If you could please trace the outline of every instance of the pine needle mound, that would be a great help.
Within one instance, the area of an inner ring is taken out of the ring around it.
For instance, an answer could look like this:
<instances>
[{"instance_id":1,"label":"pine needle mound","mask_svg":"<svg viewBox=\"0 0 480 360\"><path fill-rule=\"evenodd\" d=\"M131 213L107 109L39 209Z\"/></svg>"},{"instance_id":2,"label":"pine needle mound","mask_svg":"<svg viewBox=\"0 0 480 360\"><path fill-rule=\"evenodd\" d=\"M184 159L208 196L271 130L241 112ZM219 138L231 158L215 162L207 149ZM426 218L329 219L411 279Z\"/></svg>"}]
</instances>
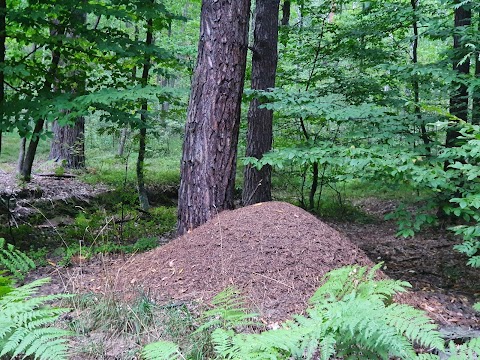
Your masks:
<instances>
[{"instance_id":1,"label":"pine needle mound","mask_svg":"<svg viewBox=\"0 0 480 360\"><path fill-rule=\"evenodd\" d=\"M346 265L353 264L372 266L371 262L364 253L341 234L307 212L290 204L279 202L269 202L224 212L202 226L164 246L133 257L114 272L114 285L116 290L133 290L139 288L158 299L210 299L226 287L233 285L241 289L253 308L269 321L286 319L289 315L304 311L308 299L319 285L322 276L331 270Z\"/></svg>"}]
</instances>

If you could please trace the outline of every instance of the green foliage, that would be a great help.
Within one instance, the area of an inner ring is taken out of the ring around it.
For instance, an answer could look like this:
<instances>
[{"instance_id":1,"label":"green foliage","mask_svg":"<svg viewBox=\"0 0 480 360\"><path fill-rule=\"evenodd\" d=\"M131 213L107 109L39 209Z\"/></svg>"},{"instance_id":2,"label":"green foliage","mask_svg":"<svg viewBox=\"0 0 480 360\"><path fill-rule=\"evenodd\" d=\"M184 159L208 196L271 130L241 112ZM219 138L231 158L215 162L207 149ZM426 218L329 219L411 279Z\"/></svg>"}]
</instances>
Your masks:
<instances>
[{"instance_id":1,"label":"green foliage","mask_svg":"<svg viewBox=\"0 0 480 360\"><path fill-rule=\"evenodd\" d=\"M5 239L0 238L0 266L8 270L11 276L17 279L22 280L27 272L34 268L35 268L35 264L27 255L20 251L16 249L13 245L6 243Z\"/></svg>"},{"instance_id":2,"label":"green foliage","mask_svg":"<svg viewBox=\"0 0 480 360\"><path fill-rule=\"evenodd\" d=\"M231 286L216 295L212 300L212 309L204 312L202 315L202 320L203 324L198 328L198 332L209 329L218 327L229 330L243 326L253 325L253 320L258 315L247 312L247 308L241 295L240 291Z\"/></svg>"},{"instance_id":3,"label":"green foliage","mask_svg":"<svg viewBox=\"0 0 480 360\"><path fill-rule=\"evenodd\" d=\"M478 358L480 355L480 338L476 338L471 340L466 343L459 346L451 342L449 345L448 352L450 355L448 359L451 360L469 360Z\"/></svg>"},{"instance_id":4,"label":"green foliage","mask_svg":"<svg viewBox=\"0 0 480 360\"><path fill-rule=\"evenodd\" d=\"M36 296L39 287L48 282L49 278L38 280L17 288L13 287L12 277L23 279L25 273L35 267L34 262L24 254L9 244L5 244L5 240L0 237L0 265L4 265L12 276L5 276L5 271L0 272L0 356L9 355L13 358L17 356L31 356L35 359L67 359L67 337L69 332L51 326L61 314L70 311L67 309L54 307L49 303L66 297L66 295L58 295Z\"/></svg>"},{"instance_id":5,"label":"green foliage","mask_svg":"<svg viewBox=\"0 0 480 360\"><path fill-rule=\"evenodd\" d=\"M144 347L142 351L142 355L145 360L159 360L157 359L172 360L180 359L185 358L181 354L177 345L171 342L162 341L164 342L158 342L150 344Z\"/></svg>"},{"instance_id":6,"label":"green foliage","mask_svg":"<svg viewBox=\"0 0 480 360\"><path fill-rule=\"evenodd\" d=\"M14 357L19 355L32 356L36 359L67 359L67 338L70 332L49 326L62 314L69 311L69 309L51 307L48 303L65 297L64 295L35 296L39 287L49 281L49 279L42 279L14 289L0 299L0 356L8 354Z\"/></svg>"},{"instance_id":7,"label":"green foliage","mask_svg":"<svg viewBox=\"0 0 480 360\"><path fill-rule=\"evenodd\" d=\"M396 293L404 291L408 283L394 280L376 280L379 265L370 270L364 267L351 266L332 271L325 276L324 283L311 298L306 316L296 315L293 320L285 322L280 328L259 333L237 333L234 324L243 324L250 316L238 299L238 293L230 289L220 294L216 301L219 307L210 312L215 318L213 325L217 326L223 323L225 327L216 327L210 335L216 354L216 358L239 359L311 359L318 354L322 360L341 357L355 359L387 359L393 356L402 359L423 358L415 353L414 344L420 344L426 347L442 350L444 345L435 325L420 311L406 305L401 305L391 302ZM141 354L147 359L179 359L184 357L179 353L180 349L173 343L164 341L148 345ZM226 314L232 314L227 322L221 317ZM200 327L203 331L209 325Z\"/></svg>"}]
</instances>

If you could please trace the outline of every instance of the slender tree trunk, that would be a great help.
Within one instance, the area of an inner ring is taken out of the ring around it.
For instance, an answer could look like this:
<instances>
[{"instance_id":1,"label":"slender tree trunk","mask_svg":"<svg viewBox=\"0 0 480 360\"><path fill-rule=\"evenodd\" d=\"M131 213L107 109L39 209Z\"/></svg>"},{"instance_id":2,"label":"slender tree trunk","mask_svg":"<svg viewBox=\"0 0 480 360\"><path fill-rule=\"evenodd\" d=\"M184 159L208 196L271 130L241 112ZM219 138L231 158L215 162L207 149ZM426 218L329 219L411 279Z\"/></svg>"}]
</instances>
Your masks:
<instances>
[{"instance_id":1,"label":"slender tree trunk","mask_svg":"<svg viewBox=\"0 0 480 360\"><path fill-rule=\"evenodd\" d=\"M5 92L5 77L4 70L6 50L6 10L7 12L6 4L6 0L0 0L0 155L2 151L2 143L3 127L5 124L4 114Z\"/></svg>"},{"instance_id":2,"label":"slender tree trunk","mask_svg":"<svg viewBox=\"0 0 480 360\"><path fill-rule=\"evenodd\" d=\"M429 144L430 140L428 135L426 129L425 123L422 118L420 104L420 85L418 79L415 74L412 84L414 96L414 112L419 126L421 131L421 137L424 144L428 153L430 152ZM413 34L414 35L412 45L412 61L415 66L418 62L418 46L419 42L418 19L417 13L418 9L418 4L419 0L411 0L411 4L414 16L412 24Z\"/></svg>"},{"instance_id":3,"label":"slender tree trunk","mask_svg":"<svg viewBox=\"0 0 480 360\"><path fill-rule=\"evenodd\" d=\"M256 0L254 39L252 62L251 88L255 90L266 90L275 87L275 81L278 55L277 51L278 33L279 0ZM248 123L246 156L259 159L267 152L271 150L273 138L273 111L258 107L262 104L260 99L256 98L251 101L248 116ZM243 204L248 205L271 200L271 166L264 166L260 170L248 164L244 171L244 183L242 197Z\"/></svg>"},{"instance_id":4,"label":"slender tree trunk","mask_svg":"<svg viewBox=\"0 0 480 360\"><path fill-rule=\"evenodd\" d=\"M472 112L472 123L477 125L480 124L480 86L477 86L474 91L473 95ZM479 80L480 82L480 53L476 53L478 54L475 54L475 76L478 82Z\"/></svg>"},{"instance_id":5,"label":"slender tree trunk","mask_svg":"<svg viewBox=\"0 0 480 360\"><path fill-rule=\"evenodd\" d=\"M291 10L291 1L289 0L284 0L282 6L282 14L281 25L283 26L287 26L289 25Z\"/></svg>"},{"instance_id":6,"label":"slender tree trunk","mask_svg":"<svg viewBox=\"0 0 480 360\"><path fill-rule=\"evenodd\" d=\"M310 189L309 198L309 210L314 210L315 208L315 195L317 191L318 187L319 175L319 167L318 162L314 162L313 164L312 173L312 184ZM320 195L321 197L321 192Z\"/></svg>"},{"instance_id":7,"label":"slender tree trunk","mask_svg":"<svg viewBox=\"0 0 480 360\"><path fill-rule=\"evenodd\" d=\"M460 81L454 84L456 87L450 98L450 113L462 120L467 121L468 119L468 88L466 84ZM461 64L460 62L466 53L463 51L464 45L459 35L455 34L454 37L454 46L453 69L460 75L468 75L470 71L470 61L467 57ZM454 24L455 28L465 27L471 25L471 11L464 6L460 6L455 9L454 18L455 16ZM451 147L456 146L457 139L460 134L457 127L452 127L447 130L446 139L446 146Z\"/></svg>"},{"instance_id":8,"label":"slender tree trunk","mask_svg":"<svg viewBox=\"0 0 480 360\"><path fill-rule=\"evenodd\" d=\"M147 193L145 186L144 165L146 145L146 137L147 131L145 127L141 127L139 133L139 149L136 166L137 184L138 195L139 197L140 208L145 211L149 210L150 206ZM142 106L142 111L147 111L146 101Z\"/></svg>"},{"instance_id":9,"label":"slender tree trunk","mask_svg":"<svg viewBox=\"0 0 480 360\"><path fill-rule=\"evenodd\" d=\"M120 157L124 156L125 145L128 137L130 133L129 129L126 125L121 131L119 146L117 151L117 155ZM137 83L137 66L134 66L132 70L132 83L135 84ZM139 28L137 24L135 24L134 29L134 41L137 42L139 38Z\"/></svg>"},{"instance_id":10,"label":"slender tree trunk","mask_svg":"<svg viewBox=\"0 0 480 360\"><path fill-rule=\"evenodd\" d=\"M129 132L128 133L128 128L124 127L126 128L122 128L121 132L119 145L117 153L118 156L121 157L124 155L124 151L126 142Z\"/></svg>"},{"instance_id":11,"label":"slender tree trunk","mask_svg":"<svg viewBox=\"0 0 480 360\"><path fill-rule=\"evenodd\" d=\"M26 139L27 138L23 137L21 139L19 151L19 154L17 162L17 171L20 173L22 171L24 164L25 155L26 145Z\"/></svg>"},{"instance_id":12,"label":"slender tree trunk","mask_svg":"<svg viewBox=\"0 0 480 360\"><path fill-rule=\"evenodd\" d=\"M139 135L139 149L136 168L137 180L137 186L140 205L141 209L145 211L148 211L150 207L145 186L144 173L144 165L146 146L147 123L148 119L148 103L146 99L142 101L141 110L141 125ZM149 72L151 61L150 55L147 55L144 63L142 75L142 86L146 86L148 82ZM145 44L148 49L153 44L153 19L147 19L147 31Z\"/></svg>"},{"instance_id":13,"label":"slender tree trunk","mask_svg":"<svg viewBox=\"0 0 480 360\"><path fill-rule=\"evenodd\" d=\"M247 38L249 22L250 0L204 0L202 3L200 37L197 62L193 80L186 125L181 166L181 182L179 192L178 223L178 233L182 234L200 225L213 217L219 212L233 207L238 136L240 119L240 108L245 76L246 56L248 44Z\"/></svg>"},{"instance_id":14,"label":"slender tree trunk","mask_svg":"<svg viewBox=\"0 0 480 360\"><path fill-rule=\"evenodd\" d=\"M35 124L31 139L28 146L23 162L22 170L20 174L23 180L27 182L31 181L31 175L33 164L41 134L46 119L42 118L35 121ZM58 67L60 62L60 54L58 50L52 50L52 59L49 70L47 74L42 88L39 93L42 94L47 94L51 92L53 81L57 72ZM51 30L51 36L58 35L58 34L55 30ZM65 29L61 29L61 33L64 33Z\"/></svg>"},{"instance_id":15,"label":"slender tree trunk","mask_svg":"<svg viewBox=\"0 0 480 360\"><path fill-rule=\"evenodd\" d=\"M472 101L472 124L480 124L480 87L478 84L473 92ZM475 55L475 76L477 81L480 81L480 52L478 49ZM478 31L480 34L480 11L477 15L477 23Z\"/></svg>"}]
</instances>

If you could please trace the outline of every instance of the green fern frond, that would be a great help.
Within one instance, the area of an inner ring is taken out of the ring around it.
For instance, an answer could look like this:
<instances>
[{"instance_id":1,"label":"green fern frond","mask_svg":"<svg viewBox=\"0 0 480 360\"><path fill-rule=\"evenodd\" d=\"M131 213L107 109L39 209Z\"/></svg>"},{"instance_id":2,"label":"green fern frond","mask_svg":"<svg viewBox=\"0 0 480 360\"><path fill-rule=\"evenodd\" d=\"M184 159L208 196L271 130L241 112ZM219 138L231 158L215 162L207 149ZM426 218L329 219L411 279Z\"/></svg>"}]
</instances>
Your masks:
<instances>
[{"instance_id":1,"label":"green fern frond","mask_svg":"<svg viewBox=\"0 0 480 360\"><path fill-rule=\"evenodd\" d=\"M243 350L248 349L249 354L274 354L278 355L282 354L287 355L301 352L305 353L304 349L299 347L303 334L302 329L285 328L273 330L265 331L259 334L249 334L245 335L245 339L242 348Z\"/></svg>"},{"instance_id":2,"label":"green fern frond","mask_svg":"<svg viewBox=\"0 0 480 360\"><path fill-rule=\"evenodd\" d=\"M337 351L344 356L353 356L366 351L377 353L377 358L388 359L389 356L396 356L402 359L409 359L415 356L415 352L412 344L393 327L387 324L388 312L381 301L373 302L365 299L355 298L350 300L331 304L328 308L322 310L327 312L329 332L333 333L338 341L337 344Z\"/></svg>"},{"instance_id":3,"label":"green fern frond","mask_svg":"<svg viewBox=\"0 0 480 360\"><path fill-rule=\"evenodd\" d=\"M431 347L439 349L443 349L444 345L444 341L436 330L438 326L433 323L431 319L426 316L424 312L411 307L407 305L397 304L391 304L386 309L386 323L391 326L392 326L401 334L411 341L414 341L425 347Z\"/></svg>"},{"instance_id":4,"label":"green fern frond","mask_svg":"<svg viewBox=\"0 0 480 360\"><path fill-rule=\"evenodd\" d=\"M473 306L473 307L475 310L480 312L480 303L475 303Z\"/></svg>"},{"instance_id":5,"label":"green fern frond","mask_svg":"<svg viewBox=\"0 0 480 360\"><path fill-rule=\"evenodd\" d=\"M241 359L240 352L241 354L241 349L239 345L235 343L234 339L235 335L234 331L230 329L226 330L219 328L215 329L211 335L213 345L216 352L221 358L226 359Z\"/></svg>"},{"instance_id":6,"label":"green fern frond","mask_svg":"<svg viewBox=\"0 0 480 360\"><path fill-rule=\"evenodd\" d=\"M335 358L372 360L393 358L406 359L439 360L435 355L417 355L414 348L414 343L440 350L444 350L444 343L431 320L420 311L407 306L390 303L395 293L405 290L410 284L393 280L375 280L380 264L370 270L366 267L352 266L335 270L325 276L325 282L312 297L306 316L295 315L293 320L285 322L280 329L264 331L258 334L237 333L235 327L238 323L243 324L245 319L250 320L241 300L239 293L231 289L220 294L214 302L218 307L205 313L210 319L204 327L220 326L213 331L211 336L215 351L219 358L236 360L253 359L261 360L274 359L308 359L319 358L325 360ZM457 353L477 354L476 342L472 342L469 346Z\"/></svg>"},{"instance_id":7,"label":"green fern frond","mask_svg":"<svg viewBox=\"0 0 480 360\"><path fill-rule=\"evenodd\" d=\"M18 355L28 356L32 355L36 359L46 360L67 358L67 337L71 332L49 326L58 319L59 316L70 309L56 308L44 304L52 301L67 297L69 295L57 295L35 296L39 287L49 281L49 279L40 279L11 291L0 299L0 357L8 354L14 357Z\"/></svg>"},{"instance_id":8,"label":"green fern frond","mask_svg":"<svg viewBox=\"0 0 480 360\"><path fill-rule=\"evenodd\" d=\"M321 340L319 345L320 355L320 359L323 360L329 360L333 355L334 357L336 344L337 342L335 338L332 334L328 334L322 339Z\"/></svg>"},{"instance_id":9,"label":"green fern frond","mask_svg":"<svg viewBox=\"0 0 480 360\"><path fill-rule=\"evenodd\" d=\"M467 360L478 359L480 356L480 338L475 338L457 347L454 342L450 342L449 347L450 355L449 360Z\"/></svg>"},{"instance_id":10,"label":"green fern frond","mask_svg":"<svg viewBox=\"0 0 480 360\"><path fill-rule=\"evenodd\" d=\"M175 343L167 341L161 341L152 343L145 346L142 352L142 357L146 360L173 360L184 359L180 352L179 347Z\"/></svg>"},{"instance_id":11,"label":"green fern frond","mask_svg":"<svg viewBox=\"0 0 480 360\"><path fill-rule=\"evenodd\" d=\"M310 300L310 304L319 304L328 301L337 301L343 299L343 297L349 294L356 293L358 297L365 298L370 298L375 297L385 301L390 301L393 295L397 293L404 292L407 288L412 286L408 282L388 279L380 280L375 280L376 272L381 268L382 263L376 265L369 270L367 267L353 266L348 266L334 270L326 274L323 279L323 285L319 287Z\"/></svg>"},{"instance_id":12,"label":"green fern frond","mask_svg":"<svg viewBox=\"0 0 480 360\"><path fill-rule=\"evenodd\" d=\"M405 290L409 284L404 282L392 280L374 280L376 271L380 268L380 264L368 271L366 267L351 266L332 271L326 275L325 282L312 297L310 301L313 307L307 311L311 319L316 323L323 321L327 327L326 334L333 334L337 340L336 349L338 353L347 356L356 356L370 352L378 357L386 359L390 356L396 356L403 359L415 358L414 342L433 347L443 350L443 341L431 320L420 311L405 305L387 304L394 294Z\"/></svg>"},{"instance_id":13,"label":"green fern frond","mask_svg":"<svg viewBox=\"0 0 480 360\"><path fill-rule=\"evenodd\" d=\"M16 249L13 245L7 244L4 238L0 238L0 266L6 269L10 272L12 276L20 280L23 280L27 272L35 268L35 264L27 255L20 251Z\"/></svg>"},{"instance_id":14,"label":"green fern frond","mask_svg":"<svg viewBox=\"0 0 480 360\"><path fill-rule=\"evenodd\" d=\"M230 329L235 327L252 325L254 323L253 319L257 318L257 314L249 313L240 291L232 287L228 287L213 298L212 303L213 309L206 311L202 314L202 319L203 325L198 328L196 332L198 332L217 326L219 326L225 329Z\"/></svg>"},{"instance_id":15,"label":"green fern frond","mask_svg":"<svg viewBox=\"0 0 480 360\"><path fill-rule=\"evenodd\" d=\"M419 354L418 356L417 354L417 359L420 360L438 360L440 359L438 355L432 354Z\"/></svg>"}]
</instances>

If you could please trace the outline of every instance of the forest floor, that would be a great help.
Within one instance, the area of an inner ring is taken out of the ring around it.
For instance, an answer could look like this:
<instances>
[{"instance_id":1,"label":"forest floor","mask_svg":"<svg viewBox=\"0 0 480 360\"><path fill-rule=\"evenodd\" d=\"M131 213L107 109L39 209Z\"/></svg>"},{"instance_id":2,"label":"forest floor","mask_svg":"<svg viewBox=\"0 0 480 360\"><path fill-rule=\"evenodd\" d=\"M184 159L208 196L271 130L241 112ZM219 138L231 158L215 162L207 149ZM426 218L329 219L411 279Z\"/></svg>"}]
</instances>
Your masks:
<instances>
[{"instance_id":1,"label":"forest floor","mask_svg":"<svg viewBox=\"0 0 480 360\"><path fill-rule=\"evenodd\" d=\"M244 291L248 301L261 316L266 325L271 325L303 310L307 300L318 286L323 275L330 270L348 264L369 265L384 261L383 272L389 277L410 282L413 286L410 292L401 296L400 300L426 311L452 337L470 337L468 331L480 329L480 319L471 306L480 298L480 270L468 267L464 256L452 250L456 240L447 229L428 229L411 238L397 238L395 222L384 220L384 215L395 208L396 202L369 198L358 201L355 205L370 216L371 220L365 223L333 221L325 222L292 205L279 202L266 203L221 213L218 217L181 238L173 239L167 244L146 253L131 255L110 255L98 256L88 261L81 260L68 268L57 266L53 258L50 266L40 268L30 274L27 280L48 276L53 280L42 289L43 293L73 292L116 293L129 298L140 289L159 303L199 301L207 301L227 285L235 285ZM75 189L86 189L75 179L35 177L31 186L38 191L39 198L75 195ZM5 182L10 178L2 176L0 195L16 187ZM106 189L100 186L96 190L88 189L93 192Z\"/></svg>"}]
</instances>

